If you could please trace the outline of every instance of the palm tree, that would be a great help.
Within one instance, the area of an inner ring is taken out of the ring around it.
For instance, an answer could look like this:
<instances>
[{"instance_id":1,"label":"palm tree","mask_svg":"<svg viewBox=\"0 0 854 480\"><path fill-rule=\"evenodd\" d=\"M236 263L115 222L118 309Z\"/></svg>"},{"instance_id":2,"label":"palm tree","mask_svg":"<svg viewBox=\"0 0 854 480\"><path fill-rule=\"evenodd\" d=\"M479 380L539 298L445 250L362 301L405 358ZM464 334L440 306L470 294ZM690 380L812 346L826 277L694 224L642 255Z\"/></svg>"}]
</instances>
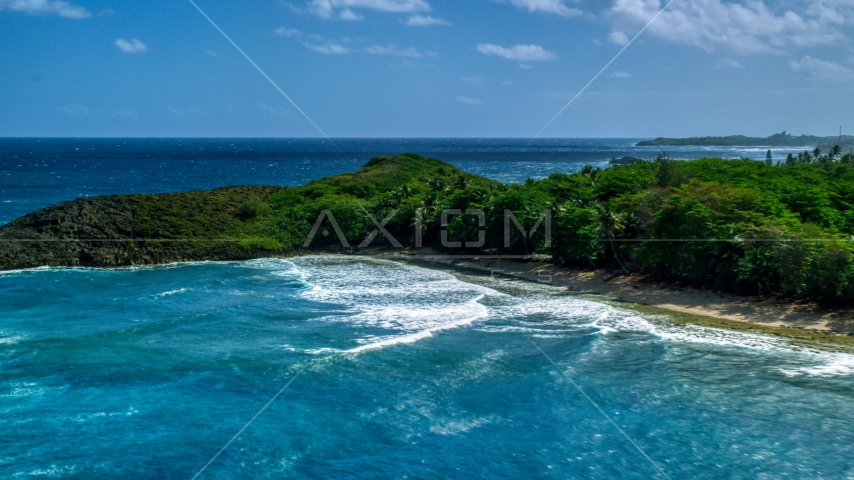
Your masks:
<instances>
[{"instance_id":1,"label":"palm tree","mask_svg":"<svg viewBox=\"0 0 854 480\"><path fill-rule=\"evenodd\" d=\"M471 180L465 178L465 177L461 175L456 178L455 184L455 188L459 190L464 190L473 183Z\"/></svg>"},{"instance_id":2,"label":"palm tree","mask_svg":"<svg viewBox=\"0 0 854 480\"><path fill-rule=\"evenodd\" d=\"M434 191L441 192L445 191L447 187L443 179L439 178L431 178L426 181L429 188Z\"/></svg>"},{"instance_id":3,"label":"palm tree","mask_svg":"<svg viewBox=\"0 0 854 480\"><path fill-rule=\"evenodd\" d=\"M836 143L831 149L828 155L829 158L831 162L835 162L837 159L841 154L841 150L840 146Z\"/></svg>"},{"instance_id":4,"label":"palm tree","mask_svg":"<svg viewBox=\"0 0 854 480\"><path fill-rule=\"evenodd\" d=\"M615 248L615 236L620 234L625 230L624 215L614 212L607 206L599 204L594 207L595 219L597 226L597 231L599 236L608 239L615 257L622 269L626 274L630 273Z\"/></svg>"}]
</instances>

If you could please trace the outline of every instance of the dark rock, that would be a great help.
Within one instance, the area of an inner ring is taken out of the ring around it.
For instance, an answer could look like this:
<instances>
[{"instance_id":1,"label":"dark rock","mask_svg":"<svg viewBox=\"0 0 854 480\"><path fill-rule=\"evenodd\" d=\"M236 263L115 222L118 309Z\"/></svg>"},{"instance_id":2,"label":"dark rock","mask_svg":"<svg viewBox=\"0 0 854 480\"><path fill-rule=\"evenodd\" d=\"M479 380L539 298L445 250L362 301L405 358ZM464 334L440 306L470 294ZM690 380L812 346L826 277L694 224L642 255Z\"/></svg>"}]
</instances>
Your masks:
<instances>
[{"instance_id":1,"label":"dark rock","mask_svg":"<svg viewBox=\"0 0 854 480\"><path fill-rule=\"evenodd\" d=\"M614 158L608 163L611 165L631 165L631 164L643 162L643 160L638 158L629 156L624 157L619 159Z\"/></svg>"}]
</instances>

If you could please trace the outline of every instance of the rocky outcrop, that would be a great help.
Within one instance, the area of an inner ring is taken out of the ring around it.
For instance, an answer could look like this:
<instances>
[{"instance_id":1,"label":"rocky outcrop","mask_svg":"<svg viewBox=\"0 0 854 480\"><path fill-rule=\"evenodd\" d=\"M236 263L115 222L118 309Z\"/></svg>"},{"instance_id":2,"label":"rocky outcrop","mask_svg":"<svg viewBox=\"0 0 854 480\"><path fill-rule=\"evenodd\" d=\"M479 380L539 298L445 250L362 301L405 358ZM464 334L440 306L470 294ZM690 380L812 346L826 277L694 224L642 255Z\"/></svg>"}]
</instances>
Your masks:
<instances>
[{"instance_id":1,"label":"rocky outcrop","mask_svg":"<svg viewBox=\"0 0 854 480\"><path fill-rule=\"evenodd\" d=\"M629 156L626 156L619 159L614 158L608 163L611 165L631 165L631 164L643 162L643 160L638 158Z\"/></svg>"},{"instance_id":2,"label":"rocky outcrop","mask_svg":"<svg viewBox=\"0 0 854 480\"><path fill-rule=\"evenodd\" d=\"M182 261L242 259L257 257L259 252L229 237L228 233L239 231L242 224L238 214L239 206L251 198L264 199L283 189L279 187L233 187L201 192L155 195L110 196L80 199L43 209L0 227L0 270L48 266L78 266L111 267L158 264Z\"/></svg>"}]
</instances>

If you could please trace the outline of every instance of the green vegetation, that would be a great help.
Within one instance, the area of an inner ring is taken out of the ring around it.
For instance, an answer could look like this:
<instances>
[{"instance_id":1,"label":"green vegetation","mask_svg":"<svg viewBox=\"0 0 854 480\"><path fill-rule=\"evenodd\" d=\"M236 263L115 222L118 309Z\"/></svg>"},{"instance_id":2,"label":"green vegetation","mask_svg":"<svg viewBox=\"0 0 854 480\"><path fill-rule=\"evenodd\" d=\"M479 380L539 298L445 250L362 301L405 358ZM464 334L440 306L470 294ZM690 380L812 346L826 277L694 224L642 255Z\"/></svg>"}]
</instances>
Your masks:
<instances>
[{"instance_id":1,"label":"green vegetation","mask_svg":"<svg viewBox=\"0 0 854 480\"><path fill-rule=\"evenodd\" d=\"M81 200L38 212L0 228L0 238L114 238L121 235L135 240L129 244L86 243L0 244L0 268L19 268L23 265L68 263L105 265L172 261L189 258L224 259L299 252L324 210L331 212L350 246L360 245L380 224L404 246L415 246L417 218L420 211L423 245L448 253L517 255L538 254L552 255L555 261L586 268L602 268L649 274L661 279L733 293L806 299L829 305L854 305L854 171L850 156L818 154L819 161L785 162L775 165L749 160L705 159L687 162L670 160L665 154L653 161L602 169L587 167L573 174L555 173L542 180L510 186L472 175L445 163L411 154L373 159L360 171L315 181L299 188L247 187L172 195L120 196ZM310 243L313 249L342 248L328 217ZM449 210L483 210L483 228L477 215L450 215L442 227L442 212ZM542 219L545 210L551 210L551 243L547 239ZM505 239L505 210L512 211L521 228L512 223ZM447 242L469 242L469 248L443 248L443 233ZM389 245L383 234L377 234L370 245ZM186 243L161 243L165 239L186 239ZM480 231L485 230L485 244L478 246ZM541 226L530 235L521 233L530 231L541 220ZM196 239L222 240L204 244Z\"/></svg>"},{"instance_id":2,"label":"green vegetation","mask_svg":"<svg viewBox=\"0 0 854 480\"><path fill-rule=\"evenodd\" d=\"M705 159L691 162L673 161L662 154L656 162L619 166L603 170L588 167L575 174L554 174L543 180L508 186L473 176L440 162L408 155L374 160L360 172L324 180L270 196L271 219L254 227L253 235L272 237L283 245L299 247L324 209L330 209L351 245L357 245L376 227L366 212L380 220L394 210L398 211L385 228L404 245L413 245L416 209L422 209L424 244L441 250L441 211L479 209L486 213L486 243L483 247L452 252L514 254L551 254L559 262L585 267L610 268L648 273L663 279L740 294L777 295L814 300L829 304L854 304L854 168L837 162L770 166L750 160ZM504 211L510 209L526 231L531 229L546 209L552 209L552 245L547 245L542 227L530 238L511 225L510 247L504 244ZM477 242L479 226L476 215L453 215L446 228L449 241ZM339 241L336 235L317 236L312 246L337 246ZM384 241L380 234L374 244Z\"/></svg>"}]
</instances>

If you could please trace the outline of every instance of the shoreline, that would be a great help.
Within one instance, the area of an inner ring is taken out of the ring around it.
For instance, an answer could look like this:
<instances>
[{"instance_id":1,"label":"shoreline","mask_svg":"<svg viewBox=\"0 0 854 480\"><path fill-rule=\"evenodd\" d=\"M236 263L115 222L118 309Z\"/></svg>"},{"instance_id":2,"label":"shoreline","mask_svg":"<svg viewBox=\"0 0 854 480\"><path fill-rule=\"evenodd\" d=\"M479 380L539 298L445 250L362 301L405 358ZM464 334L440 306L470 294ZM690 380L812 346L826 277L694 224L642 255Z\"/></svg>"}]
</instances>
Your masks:
<instances>
[{"instance_id":1,"label":"shoreline","mask_svg":"<svg viewBox=\"0 0 854 480\"><path fill-rule=\"evenodd\" d=\"M474 255L461 258L436 254L432 249L393 249L386 247L376 247L360 250L311 250L253 255L230 259L191 260L124 266L44 266L0 271L0 275L54 268L74 268L114 270L141 268L153 268L212 262L238 262L263 258L284 259L322 255L359 256L393 261L451 273L493 276L566 288L568 292L599 302L644 313L667 316L672 322L756 333L854 350L854 309L821 309L815 305L766 298L737 296L655 281L640 274L625 275L604 270L586 270L554 264L548 258L506 259Z\"/></svg>"},{"instance_id":2,"label":"shoreline","mask_svg":"<svg viewBox=\"0 0 854 480\"><path fill-rule=\"evenodd\" d=\"M640 275L616 275L603 270L588 271L554 264L547 260L536 259L525 261L480 257L460 259L449 257L436 257L424 258L411 251L391 253L385 251L364 255L370 257L387 259L429 268L461 273L469 272L568 288L568 292L590 297L594 300L645 313L666 315L673 323L683 323L784 337L789 339L837 346L854 347L854 311L847 309L831 310L821 309L813 305L752 297L742 297L651 281Z\"/></svg>"}]
</instances>

